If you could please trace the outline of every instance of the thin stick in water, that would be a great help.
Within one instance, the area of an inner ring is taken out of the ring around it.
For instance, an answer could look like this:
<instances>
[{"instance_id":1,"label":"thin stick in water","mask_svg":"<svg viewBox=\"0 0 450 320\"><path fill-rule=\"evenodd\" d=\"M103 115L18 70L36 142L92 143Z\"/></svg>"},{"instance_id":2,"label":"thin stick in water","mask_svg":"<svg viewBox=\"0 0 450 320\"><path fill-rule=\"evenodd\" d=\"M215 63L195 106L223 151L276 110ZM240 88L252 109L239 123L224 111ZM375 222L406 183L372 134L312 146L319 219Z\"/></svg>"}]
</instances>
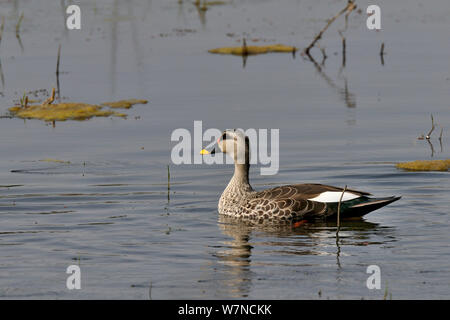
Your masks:
<instances>
[{"instance_id":1,"label":"thin stick in water","mask_svg":"<svg viewBox=\"0 0 450 320\"><path fill-rule=\"evenodd\" d=\"M16 25L16 36L19 37L20 29L21 24L24 17L24 13L22 13Z\"/></svg>"},{"instance_id":2,"label":"thin stick in water","mask_svg":"<svg viewBox=\"0 0 450 320\"><path fill-rule=\"evenodd\" d=\"M152 300L151 294L152 290L152 283L150 280L149 289L149 300Z\"/></svg>"},{"instance_id":3,"label":"thin stick in water","mask_svg":"<svg viewBox=\"0 0 450 320\"><path fill-rule=\"evenodd\" d=\"M335 20L343 14L347 12L349 12L353 11L356 7L356 5L352 2L354 1L349 1L346 7L336 14L335 16L328 20L328 22L322 30L317 34L313 40L309 45L309 46L304 49L304 53L307 55L310 55L309 51L315 45L317 41L321 39L323 34Z\"/></svg>"},{"instance_id":4,"label":"thin stick in water","mask_svg":"<svg viewBox=\"0 0 450 320\"><path fill-rule=\"evenodd\" d=\"M171 166L167 165L167 179L168 177L167 186L167 198L169 204L170 201L170 167Z\"/></svg>"},{"instance_id":5,"label":"thin stick in water","mask_svg":"<svg viewBox=\"0 0 450 320\"><path fill-rule=\"evenodd\" d=\"M242 50L242 54L243 56L247 56L248 54L248 49L247 47L246 40L247 39L243 38Z\"/></svg>"},{"instance_id":6,"label":"thin stick in water","mask_svg":"<svg viewBox=\"0 0 450 320\"><path fill-rule=\"evenodd\" d=\"M16 37L17 39L22 52L24 51L24 48L21 40L20 33L20 28L22 21L24 17L24 16L23 12L19 19L17 24L16 25Z\"/></svg>"},{"instance_id":7,"label":"thin stick in water","mask_svg":"<svg viewBox=\"0 0 450 320\"><path fill-rule=\"evenodd\" d=\"M167 169L168 179L168 190L170 190L170 167L171 166L167 165Z\"/></svg>"},{"instance_id":8,"label":"thin stick in water","mask_svg":"<svg viewBox=\"0 0 450 320\"><path fill-rule=\"evenodd\" d=\"M0 27L0 44L1 42L4 28L4 24L5 20L4 16L2 16L2 21Z\"/></svg>"},{"instance_id":9,"label":"thin stick in water","mask_svg":"<svg viewBox=\"0 0 450 320\"><path fill-rule=\"evenodd\" d=\"M1 59L0 60L0 80L2 84L2 88L4 88L5 84L5 81L3 72L2 68Z\"/></svg>"},{"instance_id":10,"label":"thin stick in water","mask_svg":"<svg viewBox=\"0 0 450 320\"><path fill-rule=\"evenodd\" d=\"M384 65L384 54L385 56L384 50L384 46L385 48L384 41L381 45L380 52L380 57L382 65Z\"/></svg>"},{"instance_id":11,"label":"thin stick in water","mask_svg":"<svg viewBox=\"0 0 450 320\"><path fill-rule=\"evenodd\" d=\"M325 48L320 48L320 49L322 53L322 60L321 65L323 66L325 64L325 60L326 60L328 56L326 54Z\"/></svg>"},{"instance_id":12,"label":"thin stick in water","mask_svg":"<svg viewBox=\"0 0 450 320\"><path fill-rule=\"evenodd\" d=\"M58 99L60 102L60 93L59 76L60 59L61 49L61 44L59 44L58 49L57 57L56 74L57 89L58 95Z\"/></svg>"},{"instance_id":13,"label":"thin stick in water","mask_svg":"<svg viewBox=\"0 0 450 320\"><path fill-rule=\"evenodd\" d=\"M432 113L431 115L432 127L428 134L426 135L426 139L429 140L431 136L431 133L434 131L435 127L434 119Z\"/></svg>"},{"instance_id":14,"label":"thin stick in water","mask_svg":"<svg viewBox=\"0 0 450 320\"><path fill-rule=\"evenodd\" d=\"M1 42L3 34L5 19L3 15L0 27L0 45L1 43ZM2 84L2 88L4 88L5 80L4 81L4 76L1 63L1 59L0 61L0 79Z\"/></svg>"},{"instance_id":15,"label":"thin stick in water","mask_svg":"<svg viewBox=\"0 0 450 320\"><path fill-rule=\"evenodd\" d=\"M52 88L52 92L51 96L42 103L42 105L48 105L53 103L55 98L55 88Z\"/></svg>"},{"instance_id":16,"label":"thin stick in water","mask_svg":"<svg viewBox=\"0 0 450 320\"><path fill-rule=\"evenodd\" d=\"M59 74L60 58L61 46L61 44L59 44L58 49L57 58L56 73L58 76Z\"/></svg>"},{"instance_id":17,"label":"thin stick in water","mask_svg":"<svg viewBox=\"0 0 450 320\"><path fill-rule=\"evenodd\" d=\"M342 67L343 69L346 65L346 39L342 33L341 31L338 31L342 39Z\"/></svg>"},{"instance_id":18,"label":"thin stick in water","mask_svg":"<svg viewBox=\"0 0 450 320\"><path fill-rule=\"evenodd\" d=\"M431 157L434 157L435 151L434 146L431 141L432 140L428 139L426 140L430 147L431 151Z\"/></svg>"},{"instance_id":19,"label":"thin stick in water","mask_svg":"<svg viewBox=\"0 0 450 320\"><path fill-rule=\"evenodd\" d=\"M338 204L337 219L337 224L336 237L338 240L340 228L340 218L341 204L343 196L347 189L347 185L345 185L345 186L340 197Z\"/></svg>"}]
</instances>

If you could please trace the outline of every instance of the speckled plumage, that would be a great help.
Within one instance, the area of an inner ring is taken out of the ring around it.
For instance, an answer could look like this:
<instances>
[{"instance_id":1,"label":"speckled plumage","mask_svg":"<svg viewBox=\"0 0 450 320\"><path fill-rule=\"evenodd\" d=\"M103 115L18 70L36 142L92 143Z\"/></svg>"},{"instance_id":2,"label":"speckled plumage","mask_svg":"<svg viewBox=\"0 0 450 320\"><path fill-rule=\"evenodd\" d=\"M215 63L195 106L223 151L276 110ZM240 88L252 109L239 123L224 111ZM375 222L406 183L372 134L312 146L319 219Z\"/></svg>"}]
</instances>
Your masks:
<instances>
[{"instance_id":1,"label":"speckled plumage","mask_svg":"<svg viewBox=\"0 0 450 320\"><path fill-rule=\"evenodd\" d=\"M228 150L237 150L236 145L240 143L245 144L245 164L235 163L235 170L232 178L220 198L218 206L219 214L235 218L254 221L259 223L270 222L285 222L302 220L323 219L335 215L337 211L339 202L322 202L310 200L326 193L343 193L343 188L319 184L303 184L282 186L261 191L254 191L249 182L249 141L242 132L234 130L226 130L218 143L219 147L224 153ZM349 189L345 190L354 197L350 200L341 202L341 209L342 217L350 217L361 216L399 199L401 197L390 197L381 199L369 198L369 193ZM229 139L235 146L231 149ZM236 156L231 154L234 158L236 163Z\"/></svg>"},{"instance_id":2,"label":"speckled plumage","mask_svg":"<svg viewBox=\"0 0 450 320\"><path fill-rule=\"evenodd\" d=\"M219 213L225 215L243 219L255 220L261 223L265 221L274 221L279 220L283 221L325 218L335 214L337 209L336 204L319 202L308 200L308 198L312 198L322 191L331 190L343 190L339 188L317 184L290 185L278 187L261 191L254 191L248 182L247 183L234 176L220 198L218 207ZM364 193L360 193L362 197Z\"/></svg>"}]
</instances>

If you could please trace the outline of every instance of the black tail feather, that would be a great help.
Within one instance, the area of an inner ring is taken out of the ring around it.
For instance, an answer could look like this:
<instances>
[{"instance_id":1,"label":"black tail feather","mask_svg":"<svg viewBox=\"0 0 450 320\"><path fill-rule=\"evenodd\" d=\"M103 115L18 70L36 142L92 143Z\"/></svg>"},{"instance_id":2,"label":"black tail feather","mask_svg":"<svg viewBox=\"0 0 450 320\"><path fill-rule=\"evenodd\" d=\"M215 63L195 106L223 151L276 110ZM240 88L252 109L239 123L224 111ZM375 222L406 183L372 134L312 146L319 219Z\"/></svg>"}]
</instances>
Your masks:
<instances>
[{"instance_id":1,"label":"black tail feather","mask_svg":"<svg viewBox=\"0 0 450 320\"><path fill-rule=\"evenodd\" d=\"M343 213L343 218L350 217L361 217L375 210L387 205L400 199L401 197L391 196L393 197L381 198L369 198L367 202L357 204L350 207L346 209Z\"/></svg>"}]
</instances>

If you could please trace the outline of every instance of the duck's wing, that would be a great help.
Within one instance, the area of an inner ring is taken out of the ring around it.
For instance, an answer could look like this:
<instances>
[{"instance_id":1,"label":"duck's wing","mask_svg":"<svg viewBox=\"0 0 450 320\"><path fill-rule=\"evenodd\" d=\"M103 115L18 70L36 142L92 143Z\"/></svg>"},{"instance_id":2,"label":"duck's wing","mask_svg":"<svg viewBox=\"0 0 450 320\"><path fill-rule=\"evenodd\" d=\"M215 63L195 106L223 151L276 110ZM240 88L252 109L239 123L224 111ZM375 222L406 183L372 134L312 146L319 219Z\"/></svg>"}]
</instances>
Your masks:
<instances>
[{"instance_id":1,"label":"duck's wing","mask_svg":"<svg viewBox=\"0 0 450 320\"><path fill-rule=\"evenodd\" d=\"M336 187L327 185L319 184L300 184L294 185L283 186L276 188L266 190L277 193L279 188L280 188L282 192L294 192L293 197L315 201L324 202L338 202L342 196L342 201L352 200L364 196L370 196L371 194L367 192L359 191L351 189L346 189L344 195L342 194L345 188Z\"/></svg>"},{"instance_id":2,"label":"duck's wing","mask_svg":"<svg viewBox=\"0 0 450 320\"><path fill-rule=\"evenodd\" d=\"M284 221L319 218L323 218L327 216L328 206L326 203L312 201L300 198L288 197L296 193L294 190L285 188L284 190L275 190L275 193L268 190L254 193L251 197L245 199L238 209L237 216L246 219L265 221L275 221L286 220Z\"/></svg>"},{"instance_id":3,"label":"duck's wing","mask_svg":"<svg viewBox=\"0 0 450 320\"><path fill-rule=\"evenodd\" d=\"M253 195L241 208L243 215L258 219L311 219L324 218L336 214L339 201L341 200L343 215L356 216L361 216L377 208L369 204L378 199L369 198L370 193L349 189L344 190L343 188L319 184L300 184L298 185L287 185L256 192ZM376 207L378 208L396 200L385 199ZM355 205L358 209L354 208Z\"/></svg>"},{"instance_id":4,"label":"duck's wing","mask_svg":"<svg viewBox=\"0 0 450 320\"><path fill-rule=\"evenodd\" d=\"M343 188L319 184L300 184L296 185L286 185L260 191L256 193L257 197L268 199L301 199L322 202L338 202L344 190ZM355 199L359 197L372 195L369 193L346 188L342 201L346 201L351 199Z\"/></svg>"},{"instance_id":5,"label":"duck's wing","mask_svg":"<svg viewBox=\"0 0 450 320\"><path fill-rule=\"evenodd\" d=\"M239 214L245 217L268 220L272 219L281 220L320 218L326 217L329 213L328 206L326 202L310 200L326 192L334 192L341 189L333 187L316 184L303 184L301 185L287 185L256 192L251 197L246 200L246 203L241 205Z\"/></svg>"}]
</instances>

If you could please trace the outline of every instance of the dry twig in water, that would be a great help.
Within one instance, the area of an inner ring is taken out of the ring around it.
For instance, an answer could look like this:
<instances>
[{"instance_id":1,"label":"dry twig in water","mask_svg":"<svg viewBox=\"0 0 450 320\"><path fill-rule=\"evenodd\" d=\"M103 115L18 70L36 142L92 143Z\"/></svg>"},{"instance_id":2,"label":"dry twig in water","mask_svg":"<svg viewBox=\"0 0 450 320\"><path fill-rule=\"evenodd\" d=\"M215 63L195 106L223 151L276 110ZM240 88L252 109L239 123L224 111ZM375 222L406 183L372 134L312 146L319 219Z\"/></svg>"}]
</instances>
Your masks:
<instances>
[{"instance_id":1,"label":"dry twig in water","mask_svg":"<svg viewBox=\"0 0 450 320\"><path fill-rule=\"evenodd\" d=\"M336 240L337 242L338 240L340 228L340 218L341 204L343 196L347 189L347 185L346 184L343 190L338 203L337 220Z\"/></svg>"},{"instance_id":2,"label":"dry twig in water","mask_svg":"<svg viewBox=\"0 0 450 320\"><path fill-rule=\"evenodd\" d=\"M5 19L2 15L2 21L0 27L0 45L1 43L3 33L4 27L4 25ZM1 59L0 61L0 78L2 85L3 88L5 82L2 67L1 63Z\"/></svg>"},{"instance_id":3,"label":"dry twig in water","mask_svg":"<svg viewBox=\"0 0 450 320\"><path fill-rule=\"evenodd\" d=\"M22 52L24 51L24 48L21 40L20 33L20 28L22 21L24 17L24 14L22 13L16 25L16 37L17 39Z\"/></svg>"},{"instance_id":4,"label":"dry twig in water","mask_svg":"<svg viewBox=\"0 0 450 320\"><path fill-rule=\"evenodd\" d=\"M3 33L4 27L5 18L2 16L2 21L0 27L0 44L1 42Z\"/></svg>"},{"instance_id":5,"label":"dry twig in water","mask_svg":"<svg viewBox=\"0 0 450 320\"><path fill-rule=\"evenodd\" d=\"M349 0L346 7L336 14L335 16L328 20L328 22L325 26L316 36L310 44L309 46L304 49L304 53L309 56L310 56L310 49L315 45L317 41L321 39L323 34L336 19L342 15L347 12L347 15L356 8L356 6L353 1Z\"/></svg>"},{"instance_id":6,"label":"dry twig in water","mask_svg":"<svg viewBox=\"0 0 450 320\"><path fill-rule=\"evenodd\" d=\"M328 57L326 54L325 48L320 48L322 55L322 60L321 65L324 66L325 62L325 61Z\"/></svg>"},{"instance_id":7,"label":"dry twig in water","mask_svg":"<svg viewBox=\"0 0 450 320\"><path fill-rule=\"evenodd\" d=\"M435 126L434 119L432 113L431 115L432 127L428 134L427 134L425 138L428 140L430 139L432 131L433 132L435 128Z\"/></svg>"},{"instance_id":8,"label":"dry twig in water","mask_svg":"<svg viewBox=\"0 0 450 320\"><path fill-rule=\"evenodd\" d=\"M57 57L56 74L57 89L58 95L58 100L60 101L61 98L60 93L59 76L60 57L61 49L61 44L59 44L58 49Z\"/></svg>"},{"instance_id":9,"label":"dry twig in water","mask_svg":"<svg viewBox=\"0 0 450 320\"><path fill-rule=\"evenodd\" d=\"M341 37L342 41L342 68L345 68L346 62L346 39L342 33L341 31L338 31Z\"/></svg>"},{"instance_id":10,"label":"dry twig in water","mask_svg":"<svg viewBox=\"0 0 450 320\"><path fill-rule=\"evenodd\" d=\"M435 152L434 145L432 143L429 139L425 140L427 141L430 147L431 151L431 156L433 159Z\"/></svg>"},{"instance_id":11,"label":"dry twig in water","mask_svg":"<svg viewBox=\"0 0 450 320\"><path fill-rule=\"evenodd\" d=\"M52 88L52 92L51 96L42 103L42 105L47 105L52 104L55 98L55 88Z\"/></svg>"},{"instance_id":12,"label":"dry twig in water","mask_svg":"<svg viewBox=\"0 0 450 320\"><path fill-rule=\"evenodd\" d=\"M247 56L248 54L248 49L247 47L246 40L247 39L243 38L242 50L242 54L243 56Z\"/></svg>"},{"instance_id":13,"label":"dry twig in water","mask_svg":"<svg viewBox=\"0 0 450 320\"><path fill-rule=\"evenodd\" d=\"M59 44L58 49L57 58L56 73L58 76L59 74L60 58L61 46L61 44Z\"/></svg>"},{"instance_id":14,"label":"dry twig in water","mask_svg":"<svg viewBox=\"0 0 450 320\"><path fill-rule=\"evenodd\" d=\"M170 167L171 166L167 165L167 173L168 177L167 188L167 199L169 203L170 200Z\"/></svg>"},{"instance_id":15,"label":"dry twig in water","mask_svg":"<svg viewBox=\"0 0 450 320\"><path fill-rule=\"evenodd\" d=\"M20 29L21 24L24 17L24 13L22 13L16 25L16 37L19 37Z\"/></svg>"},{"instance_id":16,"label":"dry twig in water","mask_svg":"<svg viewBox=\"0 0 450 320\"><path fill-rule=\"evenodd\" d=\"M384 54L385 56L384 49L384 41L381 45L380 52L380 56L382 65L384 65Z\"/></svg>"}]
</instances>

